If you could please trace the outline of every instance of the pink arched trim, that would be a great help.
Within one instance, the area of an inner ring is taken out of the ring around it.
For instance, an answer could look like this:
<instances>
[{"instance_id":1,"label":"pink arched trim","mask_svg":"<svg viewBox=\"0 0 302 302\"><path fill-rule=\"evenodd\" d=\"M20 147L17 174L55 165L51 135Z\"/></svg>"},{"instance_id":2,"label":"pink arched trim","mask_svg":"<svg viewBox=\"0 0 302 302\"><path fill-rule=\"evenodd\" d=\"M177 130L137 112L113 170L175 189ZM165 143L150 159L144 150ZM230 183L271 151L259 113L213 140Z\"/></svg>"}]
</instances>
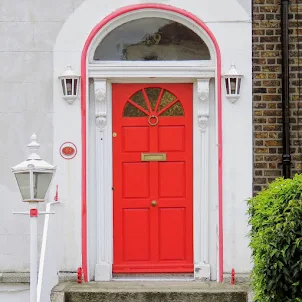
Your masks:
<instances>
[{"instance_id":1,"label":"pink arched trim","mask_svg":"<svg viewBox=\"0 0 302 302\"><path fill-rule=\"evenodd\" d=\"M87 162L87 155L86 150L87 146L86 123L86 108L87 66L87 55L90 44L99 31L109 22L122 15L133 11L145 9L153 9L164 10L174 12L189 18L202 28L208 35L214 44L216 53L217 71L217 90L218 132L218 196L219 242L219 274L218 278L219 282L223 282L223 218L222 185L222 98L221 75L221 55L219 47L214 35L206 25L198 18L194 15L182 9L167 5L159 4L138 4L121 8L112 13L105 18L93 28L86 41L82 52L81 61L81 117L82 153L82 265L84 277L84 281L88 282L87 243Z\"/></svg>"}]
</instances>

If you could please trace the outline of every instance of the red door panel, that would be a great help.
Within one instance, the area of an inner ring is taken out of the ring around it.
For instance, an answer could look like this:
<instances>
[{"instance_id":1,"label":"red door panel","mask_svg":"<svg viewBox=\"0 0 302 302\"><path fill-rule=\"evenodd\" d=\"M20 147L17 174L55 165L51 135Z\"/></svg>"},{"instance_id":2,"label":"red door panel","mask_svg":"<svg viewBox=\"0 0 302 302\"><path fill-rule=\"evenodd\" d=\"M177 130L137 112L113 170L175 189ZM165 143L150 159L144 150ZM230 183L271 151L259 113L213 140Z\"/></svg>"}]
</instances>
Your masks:
<instances>
[{"instance_id":1,"label":"red door panel","mask_svg":"<svg viewBox=\"0 0 302 302\"><path fill-rule=\"evenodd\" d=\"M185 208L177 208L173 206L169 208L160 208L159 215L159 244L160 248L159 255L159 261L169 261L173 260L180 261L184 261L186 257L185 256L186 234L185 229L186 221L185 212Z\"/></svg>"},{"instance_id":2,"label":"red door panel","mask_svg":"<svg viewBox=\"0 0 302 302\"><path fill-rule=\"evenodd\" d=\"M127 127L123 127L123 136L122 134L123 142L123 151L126 152L144 152L149 150L149 131L148 127L144 126L138 127L133 127L125 126Z\"/></svg>"},{"instance_id":3,"label":"red door panel","mask_svg":"<svg viewBox=\"0 0 302 302\"><path fill-rule=\"evenodd\" d=\"M159 198L163 198L168 197L168 198L175 197L181 197L185 198L186 194L186 175L185 162L179 161L175 162L159 162Z\"/></svg>"},{"instance_id":4,"label":"red door panel","mask_svg":"<svg viewBox=\"0 0 302 302\"><path fill-rule=\"evenodd\" d=\"M150 174L149 163L145 162L127 162L122 164L122 190L123 192L122 197L125 202L129 198L148 198L150 195L150 183L149 176Z\"/></svg>"},{"instance_id":5,"label":"red door panel","mask_svg":"<svg viewBox=\"0 0 302 302\"><path fill-rule=\"evenodd\" d=\"M113 273L181 272L193 272L193 190L192 181L193 177L192 156L192 84L112 84L113 102L113 132L117 134L113 136L113 162L114 254ZM167 158L163 161L142 161L142 155L150 153L163 153Z\"/></svg>"},{"instance_id":6,"label":"red door panel","mask_svg":"<svg viewBox=\"0 0 302 302\"><path fill-rule=\"evenodd\" d=\"M134 208L136 209L123 209L123 221L122 223L124 228L123 232L123 258L125 262L134 261L150 261L150 211L149 206L148 208L142 209Z\"/></svg>"},{"instance_id":7,"label":"red door panel","mask_svg":"<svg viewBox=\"0 0 302 302\"><path fill-rule=\"evenodd\" d=\"M170 151L185 151L185 126L160 126L159 129L158 146L159 152Z\"/></svg>"}]
</instances>

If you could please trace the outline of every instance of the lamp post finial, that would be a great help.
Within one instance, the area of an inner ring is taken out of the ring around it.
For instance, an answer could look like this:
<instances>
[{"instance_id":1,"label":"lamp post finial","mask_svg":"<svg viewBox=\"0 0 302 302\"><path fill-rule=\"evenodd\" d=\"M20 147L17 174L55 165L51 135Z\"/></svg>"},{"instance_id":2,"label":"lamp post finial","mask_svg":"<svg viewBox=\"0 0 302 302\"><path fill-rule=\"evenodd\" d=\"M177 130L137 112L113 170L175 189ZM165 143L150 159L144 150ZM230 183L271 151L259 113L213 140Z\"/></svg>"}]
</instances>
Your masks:
<instances>
[{"instance_id":1,"label":"lamp post finial","mask_svg":"<svg viewBox=\"0 0 302 302\"><path fill-rule=\"evenodd\" d=\"M28 145L28 147L31 153L28 158L29 159L41 159L39 155L37 153L40 147L40 145L37 141L37 137L35 133L33 133L31 137L31 141Z\"/></svg>"}]
</instances>

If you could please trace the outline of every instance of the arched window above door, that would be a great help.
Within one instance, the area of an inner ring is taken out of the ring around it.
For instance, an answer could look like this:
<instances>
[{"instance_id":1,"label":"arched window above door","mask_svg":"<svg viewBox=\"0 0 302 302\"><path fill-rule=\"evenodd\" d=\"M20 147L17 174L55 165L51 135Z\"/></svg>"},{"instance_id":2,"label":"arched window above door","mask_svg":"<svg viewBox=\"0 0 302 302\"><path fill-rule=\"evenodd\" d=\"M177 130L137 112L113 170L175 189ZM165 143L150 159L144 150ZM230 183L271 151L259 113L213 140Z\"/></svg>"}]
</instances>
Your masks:
<instances>
[{"instance_id":1,"label":"arched window above door","mask_svg":"<svg viewBox=\"0 0 302 302\"><path fill-rule=\"evenodd\" d=\"M149 17L137 19L123 24L113 30L100 42L95 51L93 58L96 61L163 61L210 60L211 58L209 49L202 39L193 31L184 25L174 21L162 18Z\"/></svg>"}]
</instances>

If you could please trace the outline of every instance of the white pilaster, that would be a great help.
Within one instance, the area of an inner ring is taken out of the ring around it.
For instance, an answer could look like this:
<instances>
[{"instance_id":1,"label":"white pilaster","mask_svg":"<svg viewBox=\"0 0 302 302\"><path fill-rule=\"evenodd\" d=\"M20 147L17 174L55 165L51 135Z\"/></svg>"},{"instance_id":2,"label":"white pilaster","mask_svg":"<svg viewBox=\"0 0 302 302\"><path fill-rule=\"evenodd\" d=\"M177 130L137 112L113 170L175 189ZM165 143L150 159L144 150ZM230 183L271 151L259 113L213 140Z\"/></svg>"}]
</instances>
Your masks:
<instances>
[{"instance_id":1,"label":"white pilaster","mask_svg":"<svg viewBox=\"0 0 302 302\"><path fill-rule=\"evenodd\" d=\"M209 78L197 79L197 102L196 107L198 128L199 132L200 147L201 153L195 156L195 160L196 169L200 170L200 181L199 186L200 186L197 203L195 215L195 222L197 225L197 232L195 232L195 261L194 272L196 280L210 280L209 249L209 210L208 189L209 169L208 165L209 157L209 138L208 121L210 112L209 111L209 101L210 93ZM196 157L200 158L196 161Z\"/></svg>"},{"instance_id":2,"label":"white pilaster","mask_svg":"<svg viewBox=\"0 0 302 302\"><path fill-rule=\"evenodd\" d=\"M95 79L94 83L95 101L95 111L96 135L96 156L95 160L96 164L96 197L97 219L97 227L99 236L97 236L97 263L95 269L95 281L107 281L111 279L111 267L110 260L108 257L107 244L108 236L106 236L108 233L106 221L107 221L106 216L108 213L106 210L105 181L105 150L104 145L105 131L107 127L107 81L102 79Z\"/></svg>"}]
</instances>

